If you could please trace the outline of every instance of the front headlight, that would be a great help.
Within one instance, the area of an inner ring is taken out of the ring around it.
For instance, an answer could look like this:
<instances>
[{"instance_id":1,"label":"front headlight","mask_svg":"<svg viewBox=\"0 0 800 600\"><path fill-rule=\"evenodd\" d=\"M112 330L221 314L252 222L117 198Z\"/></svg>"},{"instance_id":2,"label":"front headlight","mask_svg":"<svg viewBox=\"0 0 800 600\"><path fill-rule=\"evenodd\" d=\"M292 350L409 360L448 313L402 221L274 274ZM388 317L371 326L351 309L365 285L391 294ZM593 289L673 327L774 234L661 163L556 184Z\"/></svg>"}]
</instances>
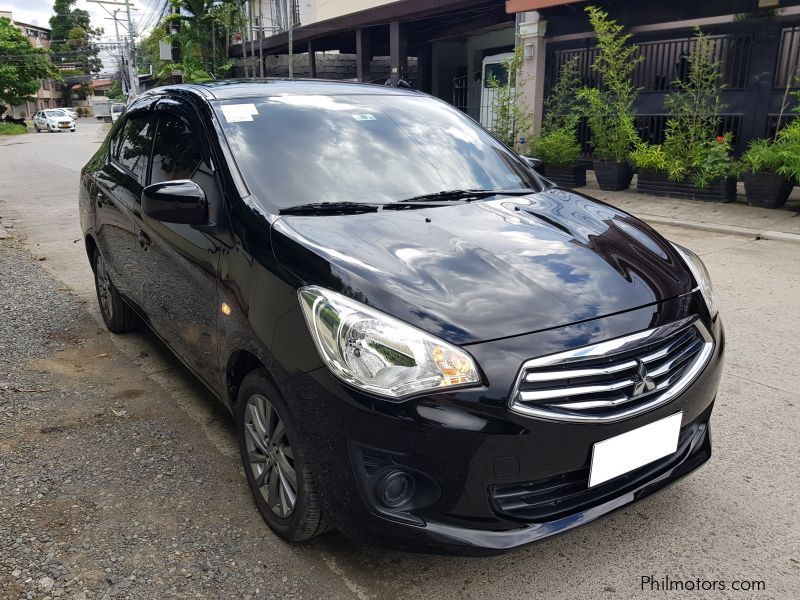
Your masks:
<instances>
[{"instance_id":1,"label":"front headlight","mask_svg":"<svg viewBox=\"0 0 800 600\"><path fill-rule=\"evenodd\" d=\"M710 314L713 318L717 312L715 305L713 289L711 279L708 271L701 259L695 253L680 245L673 242L672 245L681 256L689 269L705 301Z\"/></svg>"},{"instance_id":2,"label":"front headlight","mask_svg":"<svg viewBox=\"0 0 800 600\"><path fill-rule=\"evenodd\" d=\"M342 295L320 287L311 286L298 289L299 300L313 339L323 360L331 371L342 380L362 390L395 399L427 391L436 391L452 387L480 383L480 377L475 363L465 351L398 320Z\"/></svg>"}]
</instances>

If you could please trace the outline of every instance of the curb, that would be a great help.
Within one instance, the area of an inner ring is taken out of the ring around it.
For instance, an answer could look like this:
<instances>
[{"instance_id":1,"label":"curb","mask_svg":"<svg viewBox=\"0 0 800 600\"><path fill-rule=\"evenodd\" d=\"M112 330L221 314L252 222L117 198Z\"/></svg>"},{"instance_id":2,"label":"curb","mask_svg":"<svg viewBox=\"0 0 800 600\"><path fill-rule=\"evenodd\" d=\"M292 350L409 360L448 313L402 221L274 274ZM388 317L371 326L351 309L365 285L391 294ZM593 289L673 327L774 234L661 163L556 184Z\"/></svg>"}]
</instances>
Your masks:
<instances>
[{"instance_id":1,"label":"curb","mask_svg":"<svg viewBox=\"0 0 800 600\"><path fill-rule=\"evenodd\" d=\"M761 230L749 227L680 220L667 217L654 216L643 214L638 214L639 218L649 223L703 231L748 237L754 239L760 239L800 244L800 234L785 232L766 230Z\"/></svg>"}]
</instances>

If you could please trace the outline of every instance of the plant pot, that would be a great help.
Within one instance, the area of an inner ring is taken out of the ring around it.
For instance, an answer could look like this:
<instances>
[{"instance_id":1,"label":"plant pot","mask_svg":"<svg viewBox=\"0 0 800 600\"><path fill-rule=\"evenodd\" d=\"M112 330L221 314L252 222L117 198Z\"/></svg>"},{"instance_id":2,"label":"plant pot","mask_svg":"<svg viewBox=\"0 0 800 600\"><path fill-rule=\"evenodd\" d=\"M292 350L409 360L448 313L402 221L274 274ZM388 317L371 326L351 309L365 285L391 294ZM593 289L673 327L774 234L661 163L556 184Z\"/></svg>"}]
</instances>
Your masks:
<instances>
[{"instance_id":1,"label":"plant pot","mask_svg":"<svg viewBox=\"0 0 800 600\"><path fill-rule=\"evenodd\" d=\"M716 179L704 188L696 187L689 178L676 182L669 180L665 172L649 170L642 170L638 172L637 189L640 192L658 196L693 199L706 201L723 202L731 202L736 200L736 179L732 177Z\"/></svg>"},{"instance_id":2,"label":"plant pot","mask_svg":"<svg viewBox=\"0 0 800 600\"><path fill-rule=\"evenodd\" d=\"M626 189L630 186L633 174L632 166L626 162L595 160L593 166L598 184L601 190L610 191L618 191Z\"/></svg>"},{"instance_id":3,"label":"plant pot","mask_svg":"<svg viewBox=\"0 0 800 600\"><path fill-rule=\"evenodd\" d=\"M574 188L581 187L586 185L586 169L584 165L579 163L572 165L544 165L544 176L560 187L569 188Z\"/></svg>"},{"instance_id":4,"label":"plant pot","mask_svg":"<svg viewBox=\"0 0 800 600\"><path fill-rule=\"evenodd\" d=\"M762 172L756 173L746 172L742 177L748 202L751 206L755 206L767 208L778 208L784 206L795 183L780 174Z\"/></svg>"}]
</instances>

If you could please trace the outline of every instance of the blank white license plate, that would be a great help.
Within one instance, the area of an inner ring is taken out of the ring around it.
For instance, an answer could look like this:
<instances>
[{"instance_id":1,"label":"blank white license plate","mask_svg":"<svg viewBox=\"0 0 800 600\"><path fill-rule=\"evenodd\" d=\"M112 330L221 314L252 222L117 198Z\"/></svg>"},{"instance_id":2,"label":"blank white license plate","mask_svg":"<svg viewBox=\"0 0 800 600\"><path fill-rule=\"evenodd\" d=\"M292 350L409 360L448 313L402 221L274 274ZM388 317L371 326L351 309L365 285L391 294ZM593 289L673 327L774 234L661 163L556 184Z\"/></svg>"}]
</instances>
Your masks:
<instances>
[{"instance_id":1,"label":"blank white license plate","mask_svg":"<svg viewBox=\"0 0 800 600\"><path fill-rule=\"evenodd\" d=\"M593 448L589 484L589 488L676 452L682 417L680 412L671 416L594 444Z\"/></svg>"}]
</instances>

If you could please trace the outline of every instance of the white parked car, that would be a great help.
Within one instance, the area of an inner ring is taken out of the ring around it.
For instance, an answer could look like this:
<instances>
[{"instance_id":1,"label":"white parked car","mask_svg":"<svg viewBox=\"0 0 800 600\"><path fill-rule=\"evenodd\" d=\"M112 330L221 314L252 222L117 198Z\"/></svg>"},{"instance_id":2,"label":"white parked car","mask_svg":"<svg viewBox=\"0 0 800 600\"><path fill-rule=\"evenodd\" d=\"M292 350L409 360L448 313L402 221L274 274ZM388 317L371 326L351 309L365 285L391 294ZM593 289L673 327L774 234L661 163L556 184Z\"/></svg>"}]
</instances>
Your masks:
<instances>
[{"instance_id":1,"label":"white parked car","mask_svg":"<svg viewBox=\"0 0 800 600\"><path fill-rule=\"evenodd\" d=\"M78 120L78 114L74 109L70 108L64 108L60 110L62 110L71 118L74 120Z\"/></svg>"},{"instance_id":2,"label":"white parked car","mask_svg":"<svg viewBox=\"0 0 800 600\"><path fill-rule=\"evenodd\" d=\"M124 111L126 107L126 105L119 103L114 103L110 109L110 114L112 123L116 121Z\"/></svg>"},{"instance_id":3,"label":"white parked car","mask_svg":"<svg viewBox=\"0 0 800 600\"><path fill-rule=\"evenodd\" d=\"M37 133L43 130L50 132L69 131L74 132L76 127L75 121L62 109L46 109L38 112L33 119L34 127Z\"/></svg>"}]
</instances>

